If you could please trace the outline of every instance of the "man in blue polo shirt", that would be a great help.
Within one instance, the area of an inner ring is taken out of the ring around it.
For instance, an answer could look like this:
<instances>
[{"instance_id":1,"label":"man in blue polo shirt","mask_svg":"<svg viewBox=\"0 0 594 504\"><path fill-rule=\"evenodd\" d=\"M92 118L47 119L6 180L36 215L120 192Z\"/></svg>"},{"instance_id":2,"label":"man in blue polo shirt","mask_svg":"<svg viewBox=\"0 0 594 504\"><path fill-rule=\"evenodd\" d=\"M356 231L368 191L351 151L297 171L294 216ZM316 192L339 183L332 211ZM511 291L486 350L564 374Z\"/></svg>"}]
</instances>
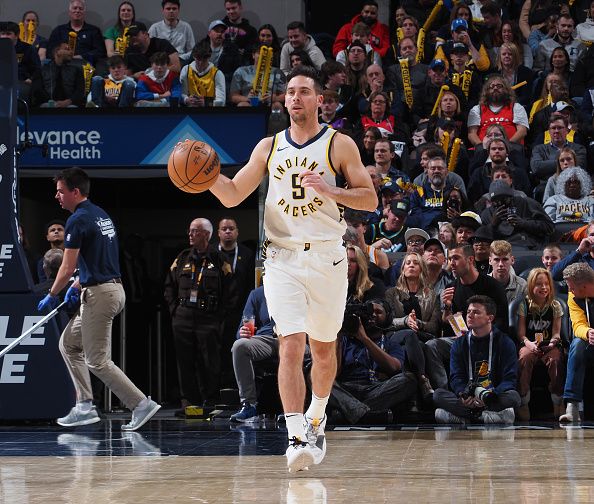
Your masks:
<instances>
[{"instance_id":1,"label":"man in blue polo shirt","mask_svg":"<svg viewBox=\"0 0 594 504\"><path fill-rule=\"evenodd\" d=\"M81 308L71 320L61 336L59 347L73 380L77 394L77 403L66 416L56 420L59 425L70 427L95 423L100 419L92 403L92 393L89 370L105 383L132 412L132 421L122 426L122 430L133 431L141 427L156 413L160 406L142 393L111 360L111 331L113 319L124 308L125 296L120 277L118 242L114 225L108 214L89 200L90 178L81 168L68 168L54 178L57 188L56 197L61 207L73 213L66 222L63 260L55 280L47 295L38 305L39 310L55 308L59 302L58 294L67 284L78 266L79 278L68 290L64 299L68 302L81 296Z\"/></svg>"}]
</instances>

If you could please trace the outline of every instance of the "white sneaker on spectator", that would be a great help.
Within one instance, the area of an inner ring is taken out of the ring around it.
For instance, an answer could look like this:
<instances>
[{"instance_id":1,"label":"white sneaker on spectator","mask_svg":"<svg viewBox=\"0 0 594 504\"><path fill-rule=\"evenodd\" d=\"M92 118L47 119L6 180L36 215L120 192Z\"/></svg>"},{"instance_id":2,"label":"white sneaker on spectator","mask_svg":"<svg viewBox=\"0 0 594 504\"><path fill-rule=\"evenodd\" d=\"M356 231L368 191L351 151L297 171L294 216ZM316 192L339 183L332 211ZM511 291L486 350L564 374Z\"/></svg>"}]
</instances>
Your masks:
<instances>
[{"instance_id":1,"label":"white sneaker on spectator","mask_svg":"<svg viewBox=\"0 0 594 504\"><path fill-rule=\"evenodd\" d=\"M437 408L435 411L435 419L438 423L451 424L465 424L466 420L453 414L442 408Z\"/></svg>"},{"instance_id":2,"label":"white sneaker on spectator","mask_svg":"<svg viewBox=\"0 0 594 504\"><path fill-rule=\"evenodd\" d=\"M309 443L296 437L289 440L289 445L286 451L287 465L289 472L296 472L309 469L309 466L316 464L314 454L317 449L309 445Z\"/></svg>"},{"instance_id":3,"label":"white sneaker on spectator","mask_svg":"<svg viewBox=\"0 0 594 504\"><path fill-rule=\"evenodd\" d=\"M579 406L578 403L572 402L568 402L566 406L566 410L565 414L561 415L559 418L559 422L564 422L571 423L580 422Z\"/></svg>"},{"instance_id":4,"label":"white sneaker on spectator","mask_svg":"<svg viewBox=\"0 0 594 504\"><path fill-rule=\"evenodd\" d=\"M307 424L307 432L306 432L308 444L314 449L314 464L320 464L324 458L326 453L326 442L325 431L324 431L327 419L327 415L324 415L323 419L312 419L306 416L305 417Z\"/></svg>"},{"instance_id":5,"label":"white sneaker on spectator","mask_svg":"<svg viewBox=\"0 0 594 504\"><path fill-rule=\"evenodd\" d=\"M154 401L148 396L148 404L143 408L137 407L133 410L131 422L122 425L120 430L127 431L135 431L141 427L152 418L152 416L162 407Z\"/></svg>"},{"instance_id":6,"label":"white sneaker on spectator","mask_svg":"<svg viewBox=\"0 0 594 504\"><path fill-rule=\"evenodd\" d=\"M484 410L481 414L480 418L484 424L503 424L510 425L514 423L515 419L515 414L513 408L508 408L501 411L492 411Z\"/></svg>"},{"instance_id":7,"label":"white sneaker on spectator","mask_svg":"<svg viewBox=\"0 0 594 504\"><path fill-rule=\"evenodd\" d=\"M93 405L89 411L83 412L76 404L66 416L57 419L57 423L62 426L67 427L72 427L79 426L88 425L99 422L100 418L97 413L96 409Z\"/></svg>"}]
</instances>

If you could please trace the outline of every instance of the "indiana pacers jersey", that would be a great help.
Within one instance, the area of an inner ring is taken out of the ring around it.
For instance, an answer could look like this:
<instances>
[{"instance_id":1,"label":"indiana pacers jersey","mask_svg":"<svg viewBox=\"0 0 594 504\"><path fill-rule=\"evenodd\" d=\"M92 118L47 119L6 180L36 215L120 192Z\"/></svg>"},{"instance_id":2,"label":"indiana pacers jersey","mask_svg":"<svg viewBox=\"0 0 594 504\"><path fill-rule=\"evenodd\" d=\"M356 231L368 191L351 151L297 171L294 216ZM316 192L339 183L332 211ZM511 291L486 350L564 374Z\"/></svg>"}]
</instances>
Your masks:
<instances>
[{"instance_id":1,"label":"indiana pacers jersey","mask_svg":"<svg viewBox=\"0 0 594 504\"><path fill-rule=\"evenodd\" d=\"M272 242L301 244L306 242L335 241L341 240L346 228L343 216L344 208L334 200L319 194L312 188L305 188L300 185L299 173L308 170L317 172L331 186L337 186L336 173L330 158L330 150L336 131L325 127L318 134L303 145L299 145L293 142L287 129L275 135L267 163L269 175L269 187L265 205L264 226L267 238Z\"/></svg>"}]
</instances>

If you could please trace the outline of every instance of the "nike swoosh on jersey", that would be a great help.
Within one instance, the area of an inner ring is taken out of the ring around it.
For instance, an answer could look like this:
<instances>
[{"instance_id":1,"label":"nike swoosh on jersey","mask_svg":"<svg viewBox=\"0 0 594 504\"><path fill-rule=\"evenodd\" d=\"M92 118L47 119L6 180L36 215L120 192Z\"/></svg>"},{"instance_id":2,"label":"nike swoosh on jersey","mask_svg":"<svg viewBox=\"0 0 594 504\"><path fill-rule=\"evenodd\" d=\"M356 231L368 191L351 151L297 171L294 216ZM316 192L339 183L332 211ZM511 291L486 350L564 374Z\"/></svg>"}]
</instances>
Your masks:
<instances>
[{"instance_id":1,"label":"nike swoosh on jersey","mask_svg":"<svg viewBox=\"0 0 594 504\"><path fill-rule=\"evenodd\" d=\"M286 147L279 148L281 147L277 148L277 152L280 152L281 151L289 148L289 146L284 146Z\"/></svg>"},{"instance_id":2,"label":"nike swoosh on jersey","mask_svg":"<svg viewBox=\"0 0 594 504\"><path fill-rule=\"evenodd\" d=\"M338 261L333 261L333 266L337 266L339 264L343 261L344 261L344 258Z\"/></svg>"}]
</instances>

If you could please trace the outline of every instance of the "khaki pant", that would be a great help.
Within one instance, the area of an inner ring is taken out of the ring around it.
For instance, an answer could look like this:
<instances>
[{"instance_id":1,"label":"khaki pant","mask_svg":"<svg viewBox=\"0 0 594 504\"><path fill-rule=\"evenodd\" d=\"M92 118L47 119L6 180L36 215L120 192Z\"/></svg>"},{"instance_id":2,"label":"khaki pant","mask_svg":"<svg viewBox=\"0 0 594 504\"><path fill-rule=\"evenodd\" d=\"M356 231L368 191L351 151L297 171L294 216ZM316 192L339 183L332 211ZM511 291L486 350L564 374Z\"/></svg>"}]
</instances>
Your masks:
<instances>
[{"instance_id":1,"label":"khaki pant","mask_svg":"<svg viewBox=\"0 0 594 504\"><path fill-rule=\"evenodd\" d=\"M59 347L75 386L77 394L77 401L93 400L89 370L99 378L130 410L134 409L145 396L111 360L111 337L113 318L123 310L125 302L125 294L121 284L107 283L82 289L80 310L69 322L60 339Z\"/></svg>"},{"instance_id":2,"label":"khaki pant","mask_svg":"<svg viewBox=\"0 0 594 504\"><path fill-rule=\"evenodd\" d=\"M560 348L555 347L542 354L536 354L532 352L524 346L519 349L518 370L518 391L523 398L530 390L530 384L534 365L540 361L544 363L547 369L549 376L549 389L552 394L562 396L565 382L565 362L563 353Z\"/></svg>"}]
</instances>

